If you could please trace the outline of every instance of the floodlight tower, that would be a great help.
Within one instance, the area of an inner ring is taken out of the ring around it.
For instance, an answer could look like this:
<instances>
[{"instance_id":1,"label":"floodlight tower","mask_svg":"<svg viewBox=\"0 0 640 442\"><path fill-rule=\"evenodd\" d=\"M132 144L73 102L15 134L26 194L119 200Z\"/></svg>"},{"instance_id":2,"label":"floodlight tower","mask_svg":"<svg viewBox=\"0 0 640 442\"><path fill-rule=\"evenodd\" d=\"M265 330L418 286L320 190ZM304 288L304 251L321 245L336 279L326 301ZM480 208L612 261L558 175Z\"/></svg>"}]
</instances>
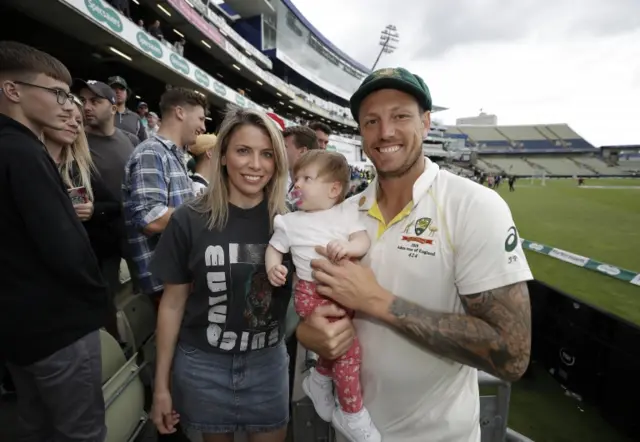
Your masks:
<instances>
[{"instance_id":1,"label":"floodlight tower","mask_svg":"<svg viewBox=\"0 0 640 442\"><path fill-rule=\"evenodd\" d=\"M372 72L376 67L383 53L390 54L394 52L397 48L397 44L399 44L399 34L397 30L395 25L388 24L381 32L379 43L381 47L380 52L373 65Z\"/></svg>"}]
</instances>

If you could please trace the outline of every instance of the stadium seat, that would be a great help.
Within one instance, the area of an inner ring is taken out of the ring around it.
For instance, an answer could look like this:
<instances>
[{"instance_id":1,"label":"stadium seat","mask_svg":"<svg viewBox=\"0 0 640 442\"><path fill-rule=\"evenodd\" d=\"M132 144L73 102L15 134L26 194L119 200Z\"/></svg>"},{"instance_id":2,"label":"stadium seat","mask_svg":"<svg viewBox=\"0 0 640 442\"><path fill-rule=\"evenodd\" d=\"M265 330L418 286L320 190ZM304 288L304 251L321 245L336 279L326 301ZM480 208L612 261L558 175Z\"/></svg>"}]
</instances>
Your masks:
<instances>
[{"instance_id":1,"label":"stadium seat","mask_svg":"<svg viewBox=\"0 0 640 442\"><path fill-rule=\"evenodd\" d=\"M133 353L137 352L146 341L152 336L155 331L156 323L156 317L155 308L151 300L146 295L129 293L123 296L117 304L118 331L123 341L127 346L127 350Z\"/></svg>"},{"instance_id":2,"label":"stadium seat","mask_svg":"<svg viewBox=\"0 0 640 442\"><path fill-rule=\"evenodd\" d=\"M102 363L103 393L105 402L106 414L107 435L106 442L125 442L134 439L147 420L147 415L144 409L144 387L139 376L139 368L136 362L136 355L127 361L121 348L115 338L105 331L101 329L100 334L102 349Z\"/></svg>"},{"instance_id":3,"label":"stadium seat","mask_svg":"<svg viewBox=\"0 0 640 442\"><path fill-rule=\"evenodd\" d=\"M115 375L126 362L126 358L121 347L112 335L107 332L105 329L100 330L100 334L102 357L102 383L105 384L109 379Z\"/></svg>"}]
</instances>

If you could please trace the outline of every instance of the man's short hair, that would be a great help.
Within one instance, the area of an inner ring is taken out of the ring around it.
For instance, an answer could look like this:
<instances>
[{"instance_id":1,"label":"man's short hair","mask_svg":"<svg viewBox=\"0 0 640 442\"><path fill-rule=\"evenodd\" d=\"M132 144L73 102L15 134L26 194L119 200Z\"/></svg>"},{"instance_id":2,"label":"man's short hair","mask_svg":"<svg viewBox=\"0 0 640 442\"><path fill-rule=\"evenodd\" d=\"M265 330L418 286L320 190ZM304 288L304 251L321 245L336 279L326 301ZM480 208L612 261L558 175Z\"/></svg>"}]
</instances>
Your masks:
<instances>
[{"instance_id":1,"label":"man's short hair","mask_svg":"<svg viewBox=\"0 0 640 442\"><path fill-rule=\"evenodd\" d=\"M295 146L299 149L304 148L311 150L319 149L319 145L315 131L308 127L304 126L293 126L286 128L283 132L283 138L286 138L292 135Z\"/></svg>"},{"instance_id":2,"label":"man's short hair","mask_svg":"<svg viewBox=\"0 0 640 442\"><path fill-rule=\"evenodd\" d=\"M326 124L318 121L314 121L310 123L308 127L315 131L318 130L328 135L332 135L332 129Z\"/></svg>"},{"instance_id":3,"label":"man's short hair","mask_svg":"<svg viewBox=\"0 0 640 442\"><path fill-rule=\"evenodd\" d=\"M295 164L293 170L294 176L301 170L312 165L318 165L318 178L322 178L327 181L331 182L338 181L341 185L341 192L338 198L338 202L342 202L349 189L351 174L350 168L346 158L341 153L319 149L311 150L303 154Z\"/></svg>"},{"instance_id":4,"label":"man's short hair","mask_svg":"<svg viewBox=\"0 0 640 442\"><path fill-rule=\"evenodd\" d=\"M54 57L46 53L27 45L21 43L10 41L0 41L0 77L4 77L13 76L15 80L19 79L25 81L29 81L38 75L43 74L67 84L71 86L72 80L71 74L64 64Z\"/></svg>"},{"instance_id":5,"label":"man's short hair","mask_svg":"<svg viewBox=\"0 0 640 442\"><path fill-rule=\"evenodd\" d=\"M176 107L189 105L192 106L201 106L205 109L205 114L209 114L208 107L208 100L204 95L194 90L180 87L173 87L164 92L161 97L159 106L160 114L164 117L167 112Z\"/></svg>"}]
</instances>

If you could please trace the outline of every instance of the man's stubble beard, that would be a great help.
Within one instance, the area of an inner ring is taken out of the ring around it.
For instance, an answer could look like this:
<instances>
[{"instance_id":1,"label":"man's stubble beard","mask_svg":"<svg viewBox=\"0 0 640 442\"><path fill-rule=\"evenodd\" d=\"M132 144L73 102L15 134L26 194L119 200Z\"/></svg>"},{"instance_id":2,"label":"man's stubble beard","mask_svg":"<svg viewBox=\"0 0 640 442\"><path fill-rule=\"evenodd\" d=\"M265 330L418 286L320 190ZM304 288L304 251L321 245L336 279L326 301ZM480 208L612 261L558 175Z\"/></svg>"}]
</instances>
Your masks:
<instances>
[{"instance_id":1,"label":"man's stubble beard","mask_svg":"<svg viewBox=\"0 0 640 442\"><path fill-rule=\"evenodd\" d=\"M399 178L407 174L420 160L423 156L422 149L416 149L416 153L411 157L409 157L409 160L398 169L390 171L379 171L376 167L376 172L379 178L384 179L388 179Z\"/></svg>"}]
</instances>

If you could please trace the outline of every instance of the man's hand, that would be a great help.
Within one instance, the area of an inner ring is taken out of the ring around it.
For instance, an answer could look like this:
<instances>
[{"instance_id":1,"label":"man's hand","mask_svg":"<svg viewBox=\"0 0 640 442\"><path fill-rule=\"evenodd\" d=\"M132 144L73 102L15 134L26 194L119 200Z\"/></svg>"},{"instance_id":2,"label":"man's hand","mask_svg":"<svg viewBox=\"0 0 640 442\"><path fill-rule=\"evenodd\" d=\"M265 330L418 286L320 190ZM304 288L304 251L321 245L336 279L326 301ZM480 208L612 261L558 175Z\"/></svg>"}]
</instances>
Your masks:
<instances>
[{"instance_id":1,"label":"man's hand","mask_svg":"<svg viewBox=\"0 0 640 442\"><path fill-rule=\"evenodd\" d=\"M296 331L297 339L303 346L327 360L334 360L346 353L352 344L355 333L350 318L347 316L345 311L334 304L317 307L312 314L307 317L298 327ZM341 318L331 323L330 319Z\"/></svg>"},{"instance_id":2,"label":"man's hand","mask_svg":"<svg viewBox=\"0 0 640 442\"><path fill-rule=\"evenodd\" d=\"M318 283L317 289L318 293L331 299L342 306L374 316L379 312L385 312L392 301L392 296L379 285L372 270L343 258L336 264L324 259L311 260L311 266L314 271L313 276ZM316 252L326 257L328 253L323 247L316 247Z\"/></svg>"},{"instance_id":3,"label":"man's hand","mask_svg":"<svg viewBox=\"0 0 640 442\"><path fill-rule=\"evenodd\" d=\"M94 209L93 203L90 200L86 203L73 205L77 215L81 221L88 221L92 216Z\"/></svg>"},{"instance_id":4,"label":"man's hand","mask_svg":"<svg viewBox=\"0 0 640 442\"><path fill-rule=\"evenodd\" d=\"M330 261L336 262L348 256L349 243L346 241L336 240L332 240L327 244L326 249L326 256Z\"/></svg>"},{"instance_id":5,"label":"man's hand","mask_svg":"<svg viewBox=\"0 0 640 442\"><path fill-rule=\"evenodd\" d=\"M267 275L269 281L274 287L278 287L284 285L286 281L286 277L288 273L288 270L286 266L279 264L281 265L275 265L270 268Z\"/></svg>"}]
</instances>

